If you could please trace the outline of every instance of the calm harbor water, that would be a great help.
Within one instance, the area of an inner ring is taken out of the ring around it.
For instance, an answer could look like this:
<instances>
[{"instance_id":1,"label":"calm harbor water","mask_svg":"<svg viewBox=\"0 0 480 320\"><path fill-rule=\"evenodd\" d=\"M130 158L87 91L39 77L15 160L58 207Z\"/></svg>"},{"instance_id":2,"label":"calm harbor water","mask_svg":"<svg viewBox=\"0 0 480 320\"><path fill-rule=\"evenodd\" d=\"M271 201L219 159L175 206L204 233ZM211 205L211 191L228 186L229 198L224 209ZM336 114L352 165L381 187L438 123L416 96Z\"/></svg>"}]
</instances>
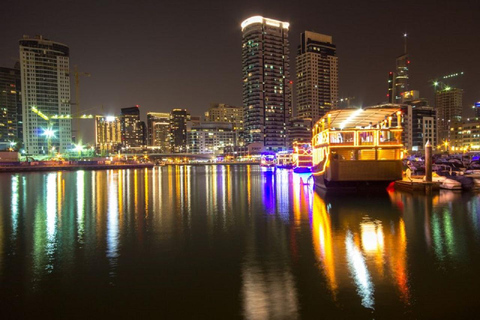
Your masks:
<instances>
[{"instance_id":1,"label":"calm harbor water","mask_svg":"<svg viewBox=\"0 0 480 320\"><path fill-rule=\"evenodd\" d=\"M45 316L68 318L130 317L141 318L275 319L316 318L363 318L367 319L475 317L480 308L480 200L479 195L444 192L430 197L396 192L373 196L325 196L314 191L311 186L301 183L301 176L288 171L263 171L257 166L169 166L153 169L90 171L14 174L0 174L0 315L2 319Z\"/></svg>"}]
</instances>

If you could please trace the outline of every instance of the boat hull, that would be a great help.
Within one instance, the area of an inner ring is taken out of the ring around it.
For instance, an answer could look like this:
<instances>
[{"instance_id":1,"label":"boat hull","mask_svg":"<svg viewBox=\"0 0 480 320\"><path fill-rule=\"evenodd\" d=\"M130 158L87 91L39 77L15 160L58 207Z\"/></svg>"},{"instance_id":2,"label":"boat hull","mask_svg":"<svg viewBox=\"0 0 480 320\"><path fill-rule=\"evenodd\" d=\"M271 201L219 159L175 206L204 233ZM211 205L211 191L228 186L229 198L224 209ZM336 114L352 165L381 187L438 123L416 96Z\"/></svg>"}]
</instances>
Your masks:
<instances>
[{"instance_id":1,"label":"boat hull","mask_svg":"<svg viewBox=\"0 0 480 320\"><path fill-rule=\"evenodd\" d=\"M332 160L324 170L320 170L320 167L314 167L314 173L315 185L320 188L328 190L355 192L357 191L368 192L372 190L385 189L391 182L402 179L402 164L401 160L381 160L359 161L337 160Z\"/></svg>"}]
</instances>

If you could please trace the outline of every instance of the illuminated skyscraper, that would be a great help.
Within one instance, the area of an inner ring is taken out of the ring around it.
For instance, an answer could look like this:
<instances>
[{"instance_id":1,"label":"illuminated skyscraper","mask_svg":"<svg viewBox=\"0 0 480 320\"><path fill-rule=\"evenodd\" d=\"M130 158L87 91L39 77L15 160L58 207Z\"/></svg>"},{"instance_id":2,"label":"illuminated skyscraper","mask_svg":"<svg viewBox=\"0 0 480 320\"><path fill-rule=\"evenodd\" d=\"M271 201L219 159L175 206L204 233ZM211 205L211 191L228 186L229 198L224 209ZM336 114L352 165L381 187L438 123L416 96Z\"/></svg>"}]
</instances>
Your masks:
<instances>
[{"instance_id":1,"label":"illuminated skyscraper","mask_svg":"<svg viewBox=\"0 0 480 320\"><path fill-rule=\"evenodd\" d=\"M0 150L10 146L10 142L22 139L22 115L21 92L21 83L19 67L11 68L6 68L0 67Z\"/></svg>"},{"instance_id":2,"label":"illuminated skyscraper","mask_svg":"<svg viewBox=\"0 0 480 320\"><path fill-rule=\"evenodd\" d=\"M435 95L435 107L437 112L438 134L438 143L440 144L451 140L450 134L451 134L450 129L453 123L454 122L458 122L462 119L463 101L463 90L456 88L451 88L447 86L441 90L438 90Z\"/></svg>"},{"instance_id":3,"label":"illuminated skyscraper","mask_svg":"<svg viewBox=\"0 0 480 320\"><path fill-rule=\"evenodd\" d=\"M121 121L120 117L114 116L106 116L97 115L95 118L95 133L96 149L99 154L104 155L108 155L114 152L118 151L122 144L121 125Z\"/></svg>"},{"instance_id":4,"label":"illuminated skyscraper","mask_svg":"<svg viewBox=\"0 0 480 320\"><path fill-rule=\"evenodd\" d=\"M296 85L297 91L297 100L296 104L297 112L296 116L301 119L311 119L314 123L334 107L334 103L338 100L338 58L336 55L336 46L332 43L332 36L306 31L301 34L301 43L298 47L298 51L296 59L296 65L297 81Z\"/></svg>"},{"instance_id":5,"label":"illuminated skyscraper","mask_svg":"<svg viewBox=\"0 0 480 320\"><path fill-rule=\"evenodd\" d=\"M390 72L388 79L388 91L387 95L389 103L401 103L403 93L409 90L409 66L410 62L408 53L407 52L407 34L404 34L404 53L396 59L396 67L395 72Z\"/></svg>"},{"instance_id":6,"label":"illuminated skyscraper","mask_svg":"<svg viewBox=\"0 0 480 320\"><path fill-rule=\"evenodd\" d=\"M262 143L266 149L272 150L286 148L286 127L292 112L290 103L289 70L289 46L288 33L289 23L266 18L259 16L249 18L242 22L242 62L243 84L244 122L245 139L247 144L255 142Z\"/></svg>"},{"instance_id":7,"label":"illuminated skyscraper","mask_svg":"<svg viewBox=\"0 0 480 320\"><path fill-rule=\"evenodd\" d=\"M32 107L36 107L40 112L48 117L55 115L70 115L71 111L70 100L69 55L69 49L66 45L46 39L39 35L34 38L25 36L19 41L20 47L20 55L22 98L24 145L26 152L30 154L48 154L48 140L50 140L50 146L59 152L63 152L71 146L72 138L71 119L66 118L47 121L36 113L32 112Z\"/></svg>"},{"instance_id":8,"label":"illuminated skyscraper","mask_svg":"<svg viewBox=\"0 0 480 320\"><path fill-rule=\"evenodd\" d=\"M140 114L139 107L137 104L136 106L127 108L121 108L121 120L122 142L123 147L138 147L146 145L145 138L146 131L146 127L144 122L140 121Z\"/></svg>"},{"instance_id":9,"label":"illuminated skyscraper","mask_svg":"<svg viewBox=\"0 0 480 320\"><path fill-rule=\"evenodd\" d=\"M170 141L171 151L176 153L180 153L187 152L187 122L190 118L190 114L188 113L186 109L173 109L170 114Z\"/></svg>"},{"instance_id":10,"label":"illuminated skyscraper","mask_svg":"<svg viewBox=\"0 0 480 320\"><path fill-rule=\"evenodd\" d=\"M170 152L170 114L168 113L149 112L147 115L148 144L150 146L158 147L162 152Z\"/></svg>"}]
</instances>

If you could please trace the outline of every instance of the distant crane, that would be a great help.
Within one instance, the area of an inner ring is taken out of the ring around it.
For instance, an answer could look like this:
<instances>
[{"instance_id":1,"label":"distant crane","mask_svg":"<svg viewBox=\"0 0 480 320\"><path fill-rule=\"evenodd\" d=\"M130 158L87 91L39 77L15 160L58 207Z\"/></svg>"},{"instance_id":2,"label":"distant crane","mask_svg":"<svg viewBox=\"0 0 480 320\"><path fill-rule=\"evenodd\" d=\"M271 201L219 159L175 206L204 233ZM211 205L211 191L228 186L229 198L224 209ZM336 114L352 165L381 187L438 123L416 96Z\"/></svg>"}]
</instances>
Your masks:
<instances>
[{"instance_id":1,"label":"distant crane","mask_svg":"<svg viewBox=\"0 0 480 320\"><path fill-rule=\"evenodd\" d=\"M435 92L443 90L450 90L450 86L445 83L444 80L446 80L464 75L464 72L456 72L458 73L454 73L442 76L436 79L433 79L429 81L429 82L433 84L433 87Z\"/></svg>"}]
</instances>

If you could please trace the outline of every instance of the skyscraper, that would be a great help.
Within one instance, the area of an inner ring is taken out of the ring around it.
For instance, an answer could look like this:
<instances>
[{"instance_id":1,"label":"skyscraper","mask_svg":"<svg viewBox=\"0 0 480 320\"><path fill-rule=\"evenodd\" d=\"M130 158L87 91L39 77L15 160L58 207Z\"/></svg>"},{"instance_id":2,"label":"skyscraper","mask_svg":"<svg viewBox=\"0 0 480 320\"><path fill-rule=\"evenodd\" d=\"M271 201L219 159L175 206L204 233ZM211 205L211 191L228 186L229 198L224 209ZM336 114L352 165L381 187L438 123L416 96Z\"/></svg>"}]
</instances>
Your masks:
<instances>
[{"instance_id":1,"label":"skyscraper","mask_svg":"<svg viewBox=\"0 0 480 320\"><path fill-rule=\"evenodd\" d=\"M297 81L296 85L297 91L297 103L296 101L297 112L296 116L302 119L311 119L314 123L334 107L335 102L338 100L338 58L336 55L336 47L332 41L332 37L327 35L306 31L301 34L301 43L298 47L298 51L296 59L296 65Z\"/></svg>"},{"instance_id":2,"label":"skyscraper","mask_svg":"<svg viewBox=\"0 0 480 320\"><path fill-rule=\"evenodd\" d=\"M63 152L71 146L72 138L71 121L68 117L56 119L50 119L54 115L63 116L70 115L71 111L70 100L69 55L69 49L66 45L46 39L39 35L33 38L25 36L19 41L20 47L20 55L22 98L24 144L26 152L30 154L48 154L51 150L47 150L49 145L59 152ZM32 106L38 109L48 120L36 113L32 112Z\"/></svg>"},{"instance_id":3,"label":"skyscraper","mask_svg":"<svg viewBox=\"0 0 480 320\"><path fill-rule=\"evenodd\" d=\"M247 144L257 142L263 144L265 149L272 150L286 148L286 127L292 112L290 104L289 69L289 46L288 33L289 23L258 16L248 18L242 22L242 62L243 84L244 122L245 139Z\"/></svg>"},{"instance_id":4,"label":"skyscraper","mask_svg":"<svg viewBox=\"0 0 480 320\"><path fill-rule=\"evenodd\" d=\"M404 34L404 53L396 58L396 65L395 72L389 72L388 83L388 91L387 95L389 103L401 103L403 93L409 90L409 66L410 62L408 53L407 52L407 34Z\"/></svg>"},{"instance_id":5,"label":"skyscraper","mask_svg":"<svg viewBox=\"0 0 480 320\"><path fill-rule=\"evenodd\" d=\"M161 152L170 152L170 114L168 113L149 112L147 115L148 144L148 145L160 148Z\"/></svg>"},{"instance_id":6,"label":"skyscraper","mask_svg":"<svg viewBox=\"0 0 480 320\"><path fill-rule=\"evenodd\" d=\"M190 116L186 109L173 109L170 115L170 139L171 151L177 153L187 152L187 120L189 120Z\"/></svg>"},{"instance_id":7,"label":"skyscraper","mask_svg":"<svg viewBox=\"0 0 480 320\"><path fill-rule=\"evenodd\" d=\"M0 150L6 147L10 147L11 142L15 143L22 139L22 115L21 92L21 82L19 66L14 68L6 68L0 67Z\"/></svg>"},{"instance_id":8,"label":"skyscraper","mask_svg":"<svg viewBox=\"0 0 480 320\"><path fill-rule=\"evenodd\" d=\"M401 106L403 117L403 121L402 125L403 129L402 134L402 140L406 149L412 152L424 152L424 148L427 141L431 143L434 148L437 144L437 125L436 112L435 108L431 107L426 99L420 97L419 91L411 90L404 93Z\"/></svg>"},{"instance_id":9,"label":"skyscraper","mask_svg":"<svg viewBox=\"0 0 480 320\"><path fill-rule=\"evenodd\" d=\"M127 108L121 108L121 120L122 142L123 147L139 147L145 145L144 137L145 133L145 124L140 121L140 114L139 107L137 104L136 106Z\"/></svg>"},{"instance_id":10,"label":"skyscraper","mask_svg":"<svg viewBox=\"0 0 480 320\"><path fill-rule=\"evenodd\" d=\"M461 120L462 116L463 102L463 90L456 88L451 88L447 86L443 89L436 92L435 97L435 106L437 113L438 135L438 144L442 143L447 142L451 140L450 133L450 129L453 122L457 122Z\"/></svg>"},{"instance_id":11,"label":"skyscraper","mask_svg":"<svg viewBox=\"0 0 480 320\"><path fill-rule=\"evenodd\" d=\"M120 117L114 116L106 116L96 115L95 118L95 133L96 149L98 154L104 155L108 155L118 151L122 144L122 140L121 121Z\"/></svg>"}]
</instances>

